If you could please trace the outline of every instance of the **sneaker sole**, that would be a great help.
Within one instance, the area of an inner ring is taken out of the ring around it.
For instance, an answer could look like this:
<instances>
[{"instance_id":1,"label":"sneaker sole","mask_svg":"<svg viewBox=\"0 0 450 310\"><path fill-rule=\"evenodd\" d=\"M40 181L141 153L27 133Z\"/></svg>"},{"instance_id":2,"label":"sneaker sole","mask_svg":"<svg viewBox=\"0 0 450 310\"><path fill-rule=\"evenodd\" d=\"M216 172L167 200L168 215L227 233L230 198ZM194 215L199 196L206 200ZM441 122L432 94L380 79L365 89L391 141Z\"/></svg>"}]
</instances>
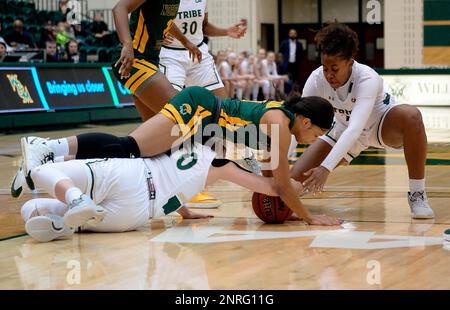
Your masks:
<instances>
[{"instance_id":1,"label":"sneaker sole","mask_svg":"<svg viewBox=\"0 0 450 310\"><path fill-rule=\"evenodd\" d=\"M415 219L433 219L436 217L433 215L413 215L412 218Z\"/></svg>"},{"instance_id":2,"label":"sneaker sole","mask_svg":"<svg viewBox=\"0 0 450 310\"><path fill-rule=\"evenodd\" d=\"M64 224L69 227L76 228L84 225L89 222L93 225L100 223L105 217L106 213L104 209L97 209L82 207L84 208L77 209L75 208L68 211L64 216Z\"/></svg>"},{"instance_id":3,"label":"sneaker sole","mask_svg":"<svg viewBox=\"0 0 450 310\"><path fill-rule=\"evenodd\" d=\"M27 149L28 142L26 137L22 137L24 138L21 138L21 146L23 162L23 169L25 173L25 179L28 186L31 190L35 190L35 186L33 181L31 177L31 171L29 171L27 164L28 159L27 157L27 153L26 149Z\"/></svg>"},{"instance_id":4,"label":"sneaker sole","mask_svg":"<svg viewBox=\"0 0 450 310\"><path fill-rule=\"evenodd\" d=\"M40 216L31 219L26 223L25 228L27 233L34 239L40 242L48 242L67 235L65 232L64 228L58 228L54 226L53 221L49 218L44 216Z\"/></svg>"}]
</instances>

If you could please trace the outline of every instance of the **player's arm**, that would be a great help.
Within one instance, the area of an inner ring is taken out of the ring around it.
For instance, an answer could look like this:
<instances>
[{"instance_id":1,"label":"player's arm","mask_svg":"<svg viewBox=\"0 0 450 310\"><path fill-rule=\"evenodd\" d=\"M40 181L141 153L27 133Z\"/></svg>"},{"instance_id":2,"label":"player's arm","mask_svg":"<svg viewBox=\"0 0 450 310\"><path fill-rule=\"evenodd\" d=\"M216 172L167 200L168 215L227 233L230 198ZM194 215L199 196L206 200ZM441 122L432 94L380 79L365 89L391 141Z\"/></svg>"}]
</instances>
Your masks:
<instances>
[{"instance_id":1,"label":"player's arm","mask_svg":"<svg viewBox=\"0 0 450 310\"><path fill-rule=\"evenodd\" d=\"M216 180L223 180L228 181L246 188L253 192L257 192L271 196L277 196L276 187L274 178L268 178L254 174L240 167L234 162L230 161L225 165L221 167L213 167L211 168L208 176L207 185L213 184ZM302 188L301 183L291 179L290 182L295 189L299 194Z\"/></svg>"},{"instance_id":2,"label":"player's arm","mask_svg":"<svg viewBox=\"0 0 450 310\"><path fill-rule=\"evenodd\" d=\"M177 24L173 23L169 31L170 36L171 36L178 40L189 52L190 57L194 63L195 59L197 59L199 63L201 62L202 58L202 53L197 46L196 46L186 38L180 30L176 25Z\"/></svg>"},{"instance_id":3,"label":"player's arm","mask_svg":"<svg viewBox=\"0 0 450 310\"><path fill-rule=\"evenodd\" d=\"M127 77L131 70L134 58L133 44L130 32L128 14L135 10L147 0L121 0L114 6L113 11L114 21L116 26L116 30L121 43L122 43L122 50L121 55L115 66L120 65L119 73L123 77Z\"/></svg>"},{"instance_id":4,"label":"player's arm","mask_svg":"<svg viewBox=\"0 0 450 310\"><path fill-rule=\"evenodd\" d=\"M312 215L305 207L298 198L296 190L291 184L290 177L288 157L288 153L291 140L291 134L289 130L289 120L282 111L270 111L265 114L260 122L269 125L268 134L272 141L272 147L271 151L272 165L274 159L278 157L278 164L271 170L274 178L276 193L284 202L292 210L307 223L315 225L339 225L339 220L323 215ZM275 150L274 143L278 137L279 143L278 149ZM278 125L278 129L276 132L272 130L274 125ZM275 136L277 131L279 135Z\"/></svg>"},{"instance_id":5,"label":"player's arm","mask_svg":"<svg viewBox=\"0 0 450 310\"><path fill-rule=\"evenodd\" d=\"M209 22L208 16L208 12L206 12L205 17L203 21L203 32L205 36L211 36L209 37L220 36L227 36L232 38L239 39L243 37L246 33L247 29L244 21L241 21L241 22L231 26L228 28L221 28L214 25Z\"/></svg>"}]
</instances>

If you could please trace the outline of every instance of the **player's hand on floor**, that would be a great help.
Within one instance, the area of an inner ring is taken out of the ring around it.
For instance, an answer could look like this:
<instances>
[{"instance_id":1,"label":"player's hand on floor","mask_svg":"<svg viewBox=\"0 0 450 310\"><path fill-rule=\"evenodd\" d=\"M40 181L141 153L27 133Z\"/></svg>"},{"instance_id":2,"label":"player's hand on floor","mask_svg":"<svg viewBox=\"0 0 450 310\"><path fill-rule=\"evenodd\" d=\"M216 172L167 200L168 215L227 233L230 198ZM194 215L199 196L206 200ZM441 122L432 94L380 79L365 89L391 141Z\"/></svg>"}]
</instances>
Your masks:
<instances>
[{"instance_id":1,"label":"player's hand on floor","mask_svg":"<svg viewBox=\"0 0 450 310\"><path fill-rule=\"evenodd\" d=\"M330 173L331 172L327 169L321 166L317 167L310 170L303 174L308 177L303 183L304 190L303 191L307 193L313 193L313 194L322 192L325 184Z\"/></svg>"},{"instance_id":2,"label":"player's hand on floor","mask_svg":"<svg viewBox=\"0 0 450 310\"><path fill-rule=\"evenodd\" d=\"M205 219L214 218L214 216L213 215L205 214L189 211L189 213L184 215L182 215L183 219Z\"/></svg>"},{"instance_id":3,"label":"player's hand on floor","mask_svg":"<svg viewBox=\"0 0 450 310\"><path fill-rule=\"evenodd\" d=\"M336 226L342 224L343 221L342 220L333 218L326 215L311 215L310 219L307 221L306 222L311 225L315 225L332 226Z\"/></svg>"},{"instance_id":4,"label":"player's hand on floor","mask_svg":"<svg viewBox=\"0 0 450 310\"><path fill-rule=\"evenodd\" d=\"M120 58L119 59L116 63L115 66L116 67L120 65L119 71L118 71L121 77L121 79L127 78L131 75L130 74L134 59L134 53L132 43L123 45Z\"/></svg>"},{"instance_id":5,"label":"player's hand on floor","mask_svg":"<svg viewBox=\"0 0 450 310\"><path fill-rule=\"evenodd\" d=\"M184 219L205 219L212 218L215 216L199 213L194 212L184 206L177 210L177 211L183 218Z\"/></svg>"}]
</instances>

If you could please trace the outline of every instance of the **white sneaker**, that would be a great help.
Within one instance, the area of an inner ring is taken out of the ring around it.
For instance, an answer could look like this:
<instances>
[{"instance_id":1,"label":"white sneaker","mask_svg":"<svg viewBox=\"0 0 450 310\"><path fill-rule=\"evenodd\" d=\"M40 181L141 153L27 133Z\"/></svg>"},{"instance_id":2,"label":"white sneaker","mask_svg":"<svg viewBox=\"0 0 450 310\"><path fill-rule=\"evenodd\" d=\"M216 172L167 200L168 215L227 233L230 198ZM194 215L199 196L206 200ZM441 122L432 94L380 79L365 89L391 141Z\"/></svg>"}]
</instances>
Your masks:
<instances>
[{"instance_id":1,"label":"white sneaker","mask_svg":"<svg viewBox=\"0 0 450 310\"><path fill-rule=\"evenodd\" d=\"M13 198L19 198L22 196L24 187L26 182L25 175L23 171L23 163L22 163L17 171L15 176L11 183L10 193Z\"/></svg>"},{"instance_id":2,"label":"white sneaker","mask_svg":"<svg viewBox=\"0 0 450 310\"><path fill-rule=\"evenodd\" d=\"M444 240L445 242L449 242L450 244L450 229L446 229L443 234Z\"/></svg>"},{"instance_id":3,"label":"white sneaker","mask_svg":"<svg viewBox=\"0 0 450 310\"><path fill-rule=\"evenodd\" d=\"M254 154L253 152L250 157L243 157L244 162L247 169L248 170L255 174L260 175L262 175L261 167Z\"/></svg>"},{"instance_id":4,"label":"white sneaker","mask_svg":"<svg viewBox=\"0 0 450 310\"><path fill-rule=\"evenodd\" d=\"M87 196L83 194L79 198L72 201L69 205L69 209L64 216L64 224L70 227L75 228L82 226L89 222L90 225L95 225L101 222L104 218L106 214L106 210L102 207L97 205Z\"/></svg>"},{"instance_id":5,"label":"white sneaker","mask_svg":"<svg viewBox=\"0 0 450 310\"><path fill-rule=\"evenodd\" d=\"M408 193L408 202L411 209L413 219L430 219L435 218L434 213L429 204L428 201L425 191L419 191L421 192Z\"/></svg>"},{"instance_id":6,"label":"white sneaker","mask_svg":"<svg viewBox=\"0 0 450 310\"><path fill-rule=\"evenodd\" d=\"M74 233L74 230L64 224L63 218L57 215L49 214L43 216L37 216L30 219L26 222L25 228L27 233L34 239L40 242L48 242L53 240L70 236Z\"/></svg>"},{"instance_id":7,"label":"white sneaker","mask_svg":"<svg viewBox=\"0 0 450 310\"><path fill-rule=\"evenodd\" d=\"M33 181L31 177L31 170L46 163L50 162L54 162L54 153L48 144L48 140L43 138L35 137L21 137L21 143L23 163L23 170L27 184L31 190L35 189Z\"/></svg>"}]
</instances>

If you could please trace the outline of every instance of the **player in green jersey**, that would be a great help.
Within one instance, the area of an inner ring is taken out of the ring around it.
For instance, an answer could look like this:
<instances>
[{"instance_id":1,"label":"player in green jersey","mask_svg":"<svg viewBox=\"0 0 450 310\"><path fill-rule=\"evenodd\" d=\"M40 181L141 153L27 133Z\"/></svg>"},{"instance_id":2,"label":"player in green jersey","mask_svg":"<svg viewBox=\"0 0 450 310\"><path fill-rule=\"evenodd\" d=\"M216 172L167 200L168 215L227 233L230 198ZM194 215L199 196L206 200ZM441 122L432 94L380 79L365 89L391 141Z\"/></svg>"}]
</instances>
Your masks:
<instances>
[{"instance_id":1,"label":"player in green jersey","mask_svg":"<svg viewBox=\"0 0 450 310\"><path fill-rule=\"evenodd\" d=\"M122 45L120 53L118 51L114 57L113 72L123 85L130 90L134 97L136 106L141 116L144 121L159 112L162 108L177 92L164 75L159 70L159 55L161 44L168 34L177 39L188 49L193 59L201 60L202 53L197 47L187 40L173 22L178 12L179 0L120 0L113 9L114 18L118 35ZM131 13L130 20L127 16Z\"/></svg>"}]
</instances>

